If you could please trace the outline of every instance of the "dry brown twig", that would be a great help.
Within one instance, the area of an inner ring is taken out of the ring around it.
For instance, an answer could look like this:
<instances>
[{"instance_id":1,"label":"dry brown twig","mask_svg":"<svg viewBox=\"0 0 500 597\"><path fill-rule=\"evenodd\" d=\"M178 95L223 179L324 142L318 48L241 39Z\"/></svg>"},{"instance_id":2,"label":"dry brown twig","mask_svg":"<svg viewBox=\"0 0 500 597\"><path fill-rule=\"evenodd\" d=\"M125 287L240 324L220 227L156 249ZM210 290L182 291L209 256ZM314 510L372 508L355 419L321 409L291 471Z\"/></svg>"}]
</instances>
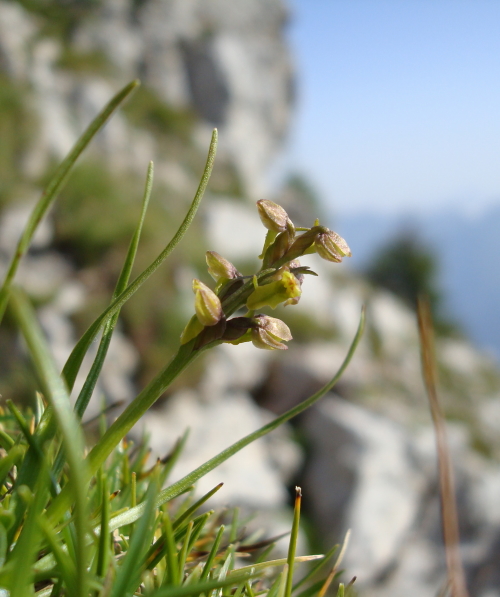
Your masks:
<instances>
[{"instance_id":1,"label":"dry brown twig","mask_svg":"<svg viewBox=\"0 0 500 597\"><path fill-rule=\"evenodd\" d=\"M439 404L437 392L437 373L434 346L434 337L432 320L429 302L423 298L419 298L418 305L418 324L421 350L422 370L435 431L439 474L440 496L443 532L449 583L452 597L468 597L464 570L460 554L458 521L452 464L447 440L445 419Z\"/></svg>"}]
</instances>

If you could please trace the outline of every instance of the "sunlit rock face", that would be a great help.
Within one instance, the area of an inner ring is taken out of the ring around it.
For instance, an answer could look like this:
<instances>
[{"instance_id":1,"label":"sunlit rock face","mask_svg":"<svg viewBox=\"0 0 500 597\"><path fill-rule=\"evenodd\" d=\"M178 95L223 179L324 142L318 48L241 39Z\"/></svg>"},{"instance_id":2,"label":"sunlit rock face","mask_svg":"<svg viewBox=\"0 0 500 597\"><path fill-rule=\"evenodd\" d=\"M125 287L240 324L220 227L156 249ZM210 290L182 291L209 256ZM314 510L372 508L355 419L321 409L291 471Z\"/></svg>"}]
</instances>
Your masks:
<instances>
[{"instance_id":1,"label":"sunlit rock face","mask_svg":"<svg viewBox=\"0 0 500 597\"><path fill-rule=\"evenodd\" d=\"M159 205L168 230L157 229L161 239L153 250L157 253L165 235L174 233L168 223L178 224L198 185L213 126L219 128L219 145L216 166L207 195L258 199L266 192L266 174L287 130L292 108L293 69L285 35L287 8L280 0L209 1L173 0L106 0L90 3L52 2L59 11L51 22L42 6L0 0L0 106L9 124L7 132L0 121L3 148L24 141L22 146L13 148L11 161L2 167L5 151L0 156L0 203L10 204L1 215L3 231L0 250L0 276L3 272L31 208L43 189L44 183L94 117L120 88L136 77L143 84L92 141L77 165L92 164L87 180L108 171L113 184L128 176L140 182L135 190L125 188L131 199L119 206L122 216L126 210L135 222L135 206L142 192L144 175L150 159L155 162L155 198L150 212ZM42 244L35 237L34 256L28 255L18 277L35 300L60 305L58 290L68 280L78 284L93 277L98 286L105 277L98 266L91 271L76 271L67 237L61 253L54 255L54 245L61 246L59 207L69 207L69 219L84 237L100 219L96 217L81 225L64 188L57 203L55 224L49 213L39 233L56 228L54 236ZM95 201L97 211L110 202L108 189L89 190L84 179L81 192ZM182 256L167 276L180 295L185 267ZM89 294L77 306L57 306L63 318L74 317L88 300ZM54 353L65 355L70 346L60 333L61 342ZM201 233L196 240L200 256L207 249ZM20 107L11 113L5 110L5 97ZM3 171L13 174L12 185L7 189ZM188 317L185 308L175 317Z\"/></svg>"},{"instance_id":2,"label":"sunlit rock face","mask_svg":"<svg viewBox=\"0 0 500 597\"><path fill-rule=\"evenodd\" d=\"M205 1L201 0L147 0L141 3L126 3L117 0L107 3L100 16L81 32L80 43L89 47L102 47L115 63L130 77L138 76L172 105L193 107L206 124L219 127L221 132L221 151L233 156L250 196L257 196L262 189L262 174L273 157L288 126L292 99L292 72L289 49L283 36L287 12L281 0L246 0L239 2L228 0Z\"/></svg>"},{"instance_id":3,"label":"sunlit rock face","mask_svg":"<svg viewBox=\"0 0 500 597\"><path fill-rule=\"evenodd\" d=\"M70 42L71 51L84 55L101 54L111 65L113 73L69 73L67 69L61 69L62 42L52 37L40 37L37 16L10 2L0 2L0 47L1 67L11 76L30 85L34 92L35 103L40 109L43 144L60 157L65 153L83 126L118 86L138 77L171 107L193 109L199 119L194 136L205 140L203 131L215 126L220 129L219 156L234 162L242 181L246 195L257 198L265 189L264 176L288 128L293 100L293 78L290 52L284 36L287 17L285 5L279 0L244 0L236 3L231 0L145 0L141 2L107 0L74 26ZM129 150L129 156L123 155L128 135L117 118L111 124L111 134L104 133L100 142L116 160L137 162L137 154ZM140 137L140 149L154 151L151 140Z\"/></svg>"},{"instance_id":4,"label":"sunlit rock face","mask_svg":"<svg viewBox=\"0 0 500 597\"><path fill-rule=\"evenodd\" d=\"M199 484L201 493L221 481L226 482L213 504L237 503L258 509L274 522L287 500L286 485L302 484L304 513L314 522L316 538L327 548L352 528L351 545L344 562L350 574L356 575L363 596L436 595L444 580L445 566L440 527L437 473L432 426L422 385L415 314L390 293L376 289L341 265L326 264L309 255L303 262L321 275L305 280L301 302L276 314L288 324L294 337L286 354L274 355L249 345L217 347L207 358L205 372L148 413L143 422L151 434L155 456L164 456L188 425L192 427L191 437L172 477L179 477L279 413L300 402L328 381L342 362L357 325L362 303L367 305L367 330L354 358L334 392L324 403L294 423L305 450L297 447L289 427L249 448ZM279 0L103 0L85 17L73 23L68 37L41 34L42 18L13 0L0 0L0 83L15 82L35 116L29 145L15 156L21 182L0 217L0 275L8 260L47 172L62 158L88 123L118 89L137 76L155 96L155 108L176 120L167 140L129 118L121 109L92 143L88 153L119 176L132 172L143 179L149 159L155 160L155 188L161 187L162 213L157 219L163 248L173 230L164 231L172 219L179 222L197 184L212 127L220 129L219 152L202 217L196 219L197 234L190 237L188 258L176 251L174 274L164 273L152 298L167 305L162 317L182 320L174 344L193 310L191 280L207 274L193 264L209 248L244 266L245 275L261 250L264 232L255 208L240 198L271 198L265 191L265 174L287 130L293 104L293 70L285 37L287 7ZM498 592L500 457L500 377L491 362L462 338L437 338L442 406L454 424L449 435L455 464L466 568L473 595L494 597ZM92 301L110 270L106 255L98 257L103 263L80 266L58 245L58 229L48 217L17 276L34 301L57 362L61 368L78 336L74 327L84 305ZM103 396L109 402L132 399L141 383L134 374L140 366L137 352L150 338L152 322L140 320L139 332L124 312L125 326L116 332L89 416L100 409ZM229 163L236 170L239 193L215 190L221 166ZM310 207L285 205L296 225L311 226L317 214ZM153 375L165 364L166 335L156 342L162 357L153 359ZM6 360L20 348L16 337L4 341ZM11 116L15 141L28 121ZM177 118L184 118L187 127L176 137ZM112 292L111 284L102 291L106 307ZM80 62L100 59L99 69ZM284 531L266 523L270 535ZM0 178L0 193L5 191L5 180ZM2 139L2 150L13 140Z\"/></svg>"}]
</instances>

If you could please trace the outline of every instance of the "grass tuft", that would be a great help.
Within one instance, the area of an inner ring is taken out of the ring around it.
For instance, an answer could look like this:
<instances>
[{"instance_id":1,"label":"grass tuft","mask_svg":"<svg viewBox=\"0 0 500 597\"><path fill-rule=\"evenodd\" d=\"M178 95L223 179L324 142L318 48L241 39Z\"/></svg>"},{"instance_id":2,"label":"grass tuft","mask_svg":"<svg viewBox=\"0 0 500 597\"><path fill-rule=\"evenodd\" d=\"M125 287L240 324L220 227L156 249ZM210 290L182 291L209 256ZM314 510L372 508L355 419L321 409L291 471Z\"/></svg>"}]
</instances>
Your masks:
<instances>
[{"instance_id":1,"label":"grass tuft","mask_svg":"<svg viewBox=\"0 0 500 597\"><path fill-rule=\"evenodd\" d=\"M247 303L258 301L262 308L280 303L297 304L305 273L313 273L296 262L298 255L315 252L315 242L321 240L321 252L329 261L339 261L338 244L345 249L345 241L316 222L312 228L295 228L282 208L266 201L265 208L271 214L264 225L279 229L266 237L265 266L254 276L243 276L225 259L210 253L217 283L214 291L198 282L189 340L179 346L178 352L108 428L104 409L99 419L101 435L93 446L86 445L82 418L97 383L122 306L140 288L180 243L196 214L212 172L217 143L217 130L213 134L201 181L191 205L177 232L157 257L132 283L128 283L137 252L153 184L153 164L148 169L140 214L111 302L76 344L61 374L57 369L28 295L14 284L14 276L40 222L57 197L82 151L138 83L134 81L120 91L94 120L59 167L35 207L18 244L0 290L0 321L8 305L14 324L23 337L35 373L34 412L26 411L9 401L9 414L0 408L0 588L12 597L61 597L131 597L138 594L153 597L257 597L266 592L272 597L290 597L325 593L333 573L318 582L319 564L293 586L294 568L316 560L323 562L333 556L296 556L302 492L298 491L287 559L268 559L279 536L253 543L240 524L237 509L230 514L204 511L220 484L195 501L192 496L194 483L234 454L318 401L334 386L352 358L364 328L364 311L356 334L342 366L324 388L288 412L240 440L180 480L166 487L167 479L186 442L187 434L180 438L169 456L149 466L147 445L135 446L125 438L130 429L177 377L200 354L223 342L252 341L257 348L284 350L292 335L287 325L276 318L250 311L240 316ZM88 348L101 328L103 333L95 359L73 409L68 397ZM167 121L173 114L155 111L154 103L145 112ZM241 567L239 557L249 557L251 563ZM271 219L278 213L281 221Z\"/></svg>"}]
</instances>

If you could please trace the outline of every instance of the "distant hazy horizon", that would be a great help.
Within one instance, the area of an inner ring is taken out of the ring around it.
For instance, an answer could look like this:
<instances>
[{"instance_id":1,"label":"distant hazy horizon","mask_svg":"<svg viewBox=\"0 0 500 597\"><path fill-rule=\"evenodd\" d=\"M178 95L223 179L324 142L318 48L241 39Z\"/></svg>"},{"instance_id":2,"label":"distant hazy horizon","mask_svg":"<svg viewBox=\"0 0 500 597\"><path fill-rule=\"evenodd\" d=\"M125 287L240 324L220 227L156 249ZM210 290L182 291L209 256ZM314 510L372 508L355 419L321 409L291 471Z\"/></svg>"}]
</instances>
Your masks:
<instances>
[{"instance_id":1,"label":"distant hazy horizon","mask_svg":"<svg viewBox=\"0 0 500 597\"><path fill-rule=\"evenodd\" d=\"M348 262L353 269L362 270L376 255L378 250L392 240L403 230L414 232L435 256L438 266L438 285L442 291L443 305L447 318L456 321L477 346L492 353L500 365L500 319L498 315L500 299L500 269L497 262L500 251L500 204L489 208L481 215L469 216L462 214L455 208L443 209L417 217L409 218L396 213L390 214L342 214L330 217L336 230L348 240L354 256Z\"/></svg>"}]
</instances>

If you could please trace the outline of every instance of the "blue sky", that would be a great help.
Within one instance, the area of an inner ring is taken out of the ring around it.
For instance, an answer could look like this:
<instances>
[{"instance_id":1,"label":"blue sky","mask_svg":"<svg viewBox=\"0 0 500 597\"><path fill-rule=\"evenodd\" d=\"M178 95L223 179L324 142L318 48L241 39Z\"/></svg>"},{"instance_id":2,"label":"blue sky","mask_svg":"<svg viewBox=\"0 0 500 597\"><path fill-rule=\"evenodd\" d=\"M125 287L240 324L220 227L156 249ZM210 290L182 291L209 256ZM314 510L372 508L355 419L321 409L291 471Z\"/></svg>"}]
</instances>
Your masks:
<instances>
[{"instance_id":1,"label":"blue sky","mask_svg":"<svg viewBox=\"0 0 500 597\"><path fill-rule=\"evenodd\" d=\"M297 66L297 108L285 160L289 168L303 172L312 182L334 213L343 214L376 211L389 213L412 212L424 213L453 205L469 213L479 212L493 203L500 203L500 0L290 0L292 11L289 35Z\"/></svg>"}]
</instances>

